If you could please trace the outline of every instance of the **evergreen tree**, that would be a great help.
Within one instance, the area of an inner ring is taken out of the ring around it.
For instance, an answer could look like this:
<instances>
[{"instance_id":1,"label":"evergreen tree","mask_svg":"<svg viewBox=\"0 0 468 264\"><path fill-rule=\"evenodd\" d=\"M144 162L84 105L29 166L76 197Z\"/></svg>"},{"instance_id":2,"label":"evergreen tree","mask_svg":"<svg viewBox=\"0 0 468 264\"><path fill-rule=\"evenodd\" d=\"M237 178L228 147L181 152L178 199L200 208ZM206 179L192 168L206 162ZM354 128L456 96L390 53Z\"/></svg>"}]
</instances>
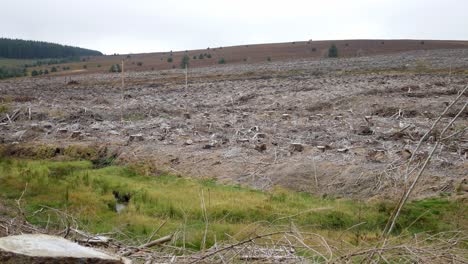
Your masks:
<instances>
[{"instance_id":1,"label":"evergreen tree","mask_svg":"<svg viewBox=\"0 0 468 264\"><path fill-rule=\"evenodd\" d=\"M329 49L328 52L328 57L333 58L337 58L338 56L338 50L335 44L332 44Z\"/></svg>"},{"instance_id":2,"label":"evergreen tree","mask_svg":"<svg viewBox=\"0 0 468 264\"><path fill-rule=\"evenodd\" d=\"M25 59L29 59L60 58L66 58L84 56L95 56L102 55L102 53L98 51L92 50L69 46L66 46L52 43L36 41L14 39L0 38L0 57L8 58Z\"/></svg>"},{"instance_id":3,"label":"evergreen tree","mask_svg":"<svg viewBox=\"0 0 468 264\"><path fill-rule=\"evenodd\" d=\"M184 68L188 67L190 58L188 57L190 56L184 55L181 61L181 68L186 69Z\"/></svg>"}]
</instances>

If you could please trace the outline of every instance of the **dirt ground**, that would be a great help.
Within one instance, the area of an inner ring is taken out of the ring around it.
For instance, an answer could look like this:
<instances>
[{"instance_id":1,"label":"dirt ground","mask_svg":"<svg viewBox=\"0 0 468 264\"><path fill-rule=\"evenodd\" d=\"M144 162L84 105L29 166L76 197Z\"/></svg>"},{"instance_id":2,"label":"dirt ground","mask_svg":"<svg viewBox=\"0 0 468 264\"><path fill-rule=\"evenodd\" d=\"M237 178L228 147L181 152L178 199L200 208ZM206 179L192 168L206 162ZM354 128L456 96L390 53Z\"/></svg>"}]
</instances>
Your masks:
<instances>
[{"instance_id":1,"label":"dirt ground","mask_svg":"<svg viewBox=\"0 0 468 264\"><path fill-rule=\"evenodd\" d=\"M220 182L245 184L260 189L268 189L278 185L322 195L368 198L376 196L393 197L402 187L405 163L418 141L445 108L468 83L468 50L435 50L431 51L416 51L387 55L341 59L297 60L241 65L218 65L190 70L186 87L184 70L177 69L161 71L133 72L125 73L125 90L121 86L120 74L88 74L66 77L25 78L0 82L0 95L4 111L1 115L0 141L4 144L42 143L60 145L80 144L105 146L116 153L118 162L143 161L157 171L167 171L185 176L217 178ZM467 150L468 142L466 130L468 123L468 112L466 109L446 134L459 133L444 141L429 165L416 192L419 197L456 192L460 181L468 176ZM417 159L423 160L439 136L436 132L423 143ZM468 97L466 93L457 104L442 119L444 125L458 112Z\"/></svg>"}]
</instances>

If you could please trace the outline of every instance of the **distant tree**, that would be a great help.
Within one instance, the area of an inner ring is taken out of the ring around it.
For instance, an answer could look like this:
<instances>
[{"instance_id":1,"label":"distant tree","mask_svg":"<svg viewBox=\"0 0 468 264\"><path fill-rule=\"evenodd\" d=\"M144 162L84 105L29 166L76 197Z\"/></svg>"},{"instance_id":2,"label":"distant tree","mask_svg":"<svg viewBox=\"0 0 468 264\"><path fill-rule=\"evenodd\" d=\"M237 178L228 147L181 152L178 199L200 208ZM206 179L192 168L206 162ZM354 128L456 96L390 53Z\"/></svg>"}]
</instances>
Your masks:
<instances>
[{"instance_id":1,"label":"distant tree","mask_svg":"<svg viewBox=\"0 0 468 264\"><path fill-rule=\"evenodd\" d=\"M197 57L195 54L193 57L194 60L198 58Z\"/></svg>"},{"instance_id":2,"label":"distant tree","mask_svg":"<svg viewBox=\"0 0 468 264\"><path fill-rule=\"evenodd\" d=\"M83 69L87 69L87 65L83 65Z\"/></svg>"},{"instance_id":3,"label":"distant tree","mask_svg":"<svg viewBox=\"0 0 468 264\"><path fill-rule=\"evenodd\" d=\"M312 52L316 52L317 49L314 47L313 49L312 47Z\"/></svg>"},{"instance_id":4,"label":"distant tree","mask_svg":"<svg viewBox=\"0 0 468 264\"><path fill-rule=\"evenodd\" d=\"M57 68L55 66L51 68L51 72L57 72Z\"/></svg>"},{"instance_id":5,"label":"distant tree","mask_svg":"<svg viewBox=\"0 0 468 264\"><path fill-rule=\"evenodd\" d=\"M328 57L333 58L337 58L338 56L338 50L335 44L332 44L329 49L328 52Z\"/></svg>"},{"instance_id":6,"label":"distant tree","mask_svg":"<svg viewBox=\"0 0 468 264\"><path fill-rule=\"evenodd\" d=\"M167 60L168 63L172 63L173 62L173 58L171 57L170 56Z\"/></svg>"},{"instance_id":7,"label":"distant tree","mask_svg":"<svg viewBox=\"0 0 468 264\"><path fill-rule=\"evenodd\" d=\"M45 69L44 72L44 74L49 74L49 73L48 69Z\"/></svg>"},{"instance_id":8,"label":"distant tree","mask_svg":"<svg viewBox=\"0 0 468 264\"><path fill-rule=\"evenodd\" d=\"M226 62L224 58L222 58L218 60L218 64L225 64Z\"/></svg>"},{"instance_id":9,"label":"distant tree","mask_svg":"<svg viewBox=\"0 0 468 264\"><path fill-rule=\"evenodd\" d=\"M183 69L187 67L188 67L190 58L188 55L184 55L181 61L181 68L183 68Z\"/></svg>"},{"instance_id":10,"label":"distant tree","mask_svg":"<svg viewBox=\"0 0 468 264\"><path fill-rule=\"evenodd\" d=\"M79 56L90 56L101 55L103 54L97 51L68 46L45 42L14 39L0 38L0 57L8 58L27 59L34 59L57 58L64 58L77 57L80 61Z\"/></svg>"},{"instance_id":11,"label":"distant tree","mask_svg":"<svg viewBox=\"0 0 468 264\"><path fill-rule=\"evenodd\" d=\"M210 58L212 57L211 54L206 54L208 55L205 57Z\"/></svg>"},{"instance_id":12,"label":"distant tree","mask_svg":"<svg viewBox=\"0 0 468 264\"><path fill-rule=\"evenodd\" d=\"M271 57L267 57L267 61L271 62Z\"/></svg>"},{"instance_id":13,"label":"distant tree","mask_svg":"<svg viewBox=\"0 0 468 264\"><path fill-rule=\"evenodd\" d=\"M32 76L36 76L39 75L38 71L37 70L33 70L31 73Z\"/></svg>"},{"instance_id":14,"label":"distant tree","mask_svg":"<svg viewBox=\"0 0 468 264\"><path fill-rule=\"evenodd\" d=\"M38 71L38 74L41 75L43 74L43 70L42 69Z\"/></svg>"},{"instance_id":15,"label":"distant tree","mask_svg":"<svg viewBox=\"0 0 468 264\"><path fill-rule=\"evenodd\" d=\"M204 58L204 54L200 54L198 57L199 59L203 59Z\"/></svg>"}]
</instances>

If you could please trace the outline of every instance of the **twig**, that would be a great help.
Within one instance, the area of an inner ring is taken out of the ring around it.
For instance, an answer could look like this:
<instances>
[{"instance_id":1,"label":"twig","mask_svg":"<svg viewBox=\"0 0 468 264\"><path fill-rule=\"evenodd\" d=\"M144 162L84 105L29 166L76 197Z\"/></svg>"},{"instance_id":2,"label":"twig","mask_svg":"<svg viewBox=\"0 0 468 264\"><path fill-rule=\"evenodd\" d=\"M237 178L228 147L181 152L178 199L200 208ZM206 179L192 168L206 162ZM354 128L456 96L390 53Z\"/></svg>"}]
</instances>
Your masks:
<instances>
[{"instance_id":1,"label":"twig","mask_svg":"<svg viewBox=\"0 0 468 264\"><path fill-rule=\"evenodd\" d=\"M242 245L252 242L257 239L274 236L274 235L281 234L286 234L290 232L288 231L277 231L279 232L275 232L262 235L258 235L249 239L233 244L227 246L214 251L207 254L203 255L199 258L189 263L197 263L203 260L219 253L239 246Z\"/></svg>"}]
</instances>

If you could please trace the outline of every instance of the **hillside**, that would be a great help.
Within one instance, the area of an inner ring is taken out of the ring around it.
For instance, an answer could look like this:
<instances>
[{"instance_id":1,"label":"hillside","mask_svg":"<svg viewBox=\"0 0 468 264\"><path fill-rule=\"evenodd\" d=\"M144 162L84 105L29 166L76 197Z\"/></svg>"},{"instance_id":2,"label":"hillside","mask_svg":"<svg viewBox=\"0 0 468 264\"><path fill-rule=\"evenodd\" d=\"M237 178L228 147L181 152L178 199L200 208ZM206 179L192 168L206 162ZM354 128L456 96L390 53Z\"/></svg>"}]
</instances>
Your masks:
<instances>
[{"instance_id":1,"label":"hillside","mask_svg":"<svg viewBox=\"0 0 468 264\"><path fill-rule=\"evenodd\" d=\"M76 57L83 56L93 56L102 55L102 53L98 51L76 47L69 46L39 41L26 40L14 39L0 38L0 57L12 59L33 59L56 58Z\"/></svg>"},{"instance_id":2,"label":"hillside","mask_svg":"<svg viewBox=\"0 0 468 264\"><path fill-rule=\"evenodd\" d=\"M224 47L210 47L205 49L201 49L184 51L173 51L138 54L102 56L91 57L87 61L68 65L73 70L80 73L87 72L108 72L112 64L120 63L125 60L125 69L131 71L162 70L176 68L180 68L182 58L185 54L190 57L189 64L191 68L204 67L218 65L221 59L224 59L225 64L245 64L303 59L313 60L323 58L327 56L329 47L333 44L337 45L339 57L343 58L389 54L415 50L458 49L468 48L468 41L432 40L338 40L336 41L301 41L282 43L247 45Z\"/></svg>"}]
</instances>

